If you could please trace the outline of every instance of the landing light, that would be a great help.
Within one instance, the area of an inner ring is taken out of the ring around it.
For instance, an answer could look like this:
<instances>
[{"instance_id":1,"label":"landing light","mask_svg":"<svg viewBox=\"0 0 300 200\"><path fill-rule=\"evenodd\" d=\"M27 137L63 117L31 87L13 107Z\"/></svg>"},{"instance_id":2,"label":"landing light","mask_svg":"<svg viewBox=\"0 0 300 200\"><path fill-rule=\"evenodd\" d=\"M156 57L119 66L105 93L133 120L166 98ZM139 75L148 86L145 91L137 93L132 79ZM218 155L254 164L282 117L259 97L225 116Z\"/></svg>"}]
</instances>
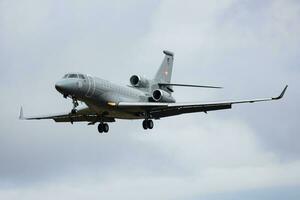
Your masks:
<instances>
[{"instance_id":1,"label":"landing light","mask_svg":"<svg viewBox=\"0 0 300 200\"><path fill-rule=\"evenodd\" d=\"M116 103L114 102L108 102L107 104L111 106L116 106Z\"/></svg>"}]
</instances>

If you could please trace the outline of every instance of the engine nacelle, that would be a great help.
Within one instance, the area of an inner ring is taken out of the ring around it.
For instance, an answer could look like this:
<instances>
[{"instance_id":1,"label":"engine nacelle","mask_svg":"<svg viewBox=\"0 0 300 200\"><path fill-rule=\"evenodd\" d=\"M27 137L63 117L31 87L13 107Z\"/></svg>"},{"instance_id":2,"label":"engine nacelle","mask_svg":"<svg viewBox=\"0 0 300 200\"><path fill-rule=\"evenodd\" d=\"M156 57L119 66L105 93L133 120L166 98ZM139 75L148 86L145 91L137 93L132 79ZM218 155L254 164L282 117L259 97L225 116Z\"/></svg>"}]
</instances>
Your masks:
<instances>
[{"instance_id":1,"label":"engine nacelle","mask_svg":"<svg viewBox=\"0 0 300 200\"><path fill-rule=\"evenodd\" d=\"M149 86L149 82L145 77L137 76L139 75L134 75L132 76L131 76L130 80L130 84L135 87L145 88Z\"/></svg>"},{"instance_id":2,"label":"engine nacelle","mask_svg":"<svg viewBox=\"0 0 300 200\"><path fill-rule=\"evenodd\" d=\"M175 101L175 99L167 92L163 90L159 89L155 90L154 90L152 94L152 97L154 101L159 102L167 102L174 103Z\"/></svg>"}]
</instances>

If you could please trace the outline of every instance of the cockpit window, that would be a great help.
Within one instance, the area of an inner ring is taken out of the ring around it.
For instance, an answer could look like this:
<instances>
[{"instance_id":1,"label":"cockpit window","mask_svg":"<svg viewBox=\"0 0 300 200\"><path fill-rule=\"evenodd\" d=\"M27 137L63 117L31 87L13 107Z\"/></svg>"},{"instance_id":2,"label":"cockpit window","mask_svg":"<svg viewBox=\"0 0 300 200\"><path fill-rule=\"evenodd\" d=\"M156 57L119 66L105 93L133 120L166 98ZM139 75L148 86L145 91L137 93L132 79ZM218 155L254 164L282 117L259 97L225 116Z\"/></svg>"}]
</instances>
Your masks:
<instances>
[{"instance_id":1,"label":"cockpit window","mask_svg":"<svg viewBox=\"0 0 300 200\"><path fill-rule=\"evenodd\" d=\"M80 79L85 79L85 78L83 74L80 74L78 75Z\"/></svg>"},{"instance_id":2,"label":"cockpit window","mask_svg":"<svg viewBox=\"0 0 300 200\"><path fill-rule=\"evenodd\" d=\"M85 79L85 76L82 74L65 74L63 77L63 79L72 78L76 78Z\"/></svg>"},{"instance_id":3,"label":"cockpit window","mask_svg":"<svg viewBox=\"0 0 300 200\"><path fill-rule=\"evenodd\" d=\"M67 78L69 74L67 74L63 76L63 79L66 79Z\"/></svg>"},{"instance_id":4,"label":"cockpit window","mask_svg":"<svg viewBox=\"0 0 300 200\"><path fill-rule=\"evenodd\" d=\"M78 78L78 75L76 74L69 74L68 78Z\"/></svg>"}]
</instances>

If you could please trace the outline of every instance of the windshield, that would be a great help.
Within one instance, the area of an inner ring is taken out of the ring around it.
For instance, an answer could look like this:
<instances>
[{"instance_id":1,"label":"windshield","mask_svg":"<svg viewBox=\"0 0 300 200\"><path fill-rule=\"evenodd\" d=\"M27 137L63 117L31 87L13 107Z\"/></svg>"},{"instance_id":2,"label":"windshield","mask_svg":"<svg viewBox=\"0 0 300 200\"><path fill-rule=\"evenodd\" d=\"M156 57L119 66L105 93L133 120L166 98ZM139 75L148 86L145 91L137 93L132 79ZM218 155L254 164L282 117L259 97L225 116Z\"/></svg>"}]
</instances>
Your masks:
<instances>
[{"instance_id":1,"label":"windshield","mask_svg":"<svg viewBox=\"0 0 300 200\"><path fill-rule=\"evenodd\" d=\"M78 78L78 75L76 74L69 74L68 78Z\"/></svg>"},{"instance_id":2,"label":"windshield","mask_svg":"<svg viewBox=\"0 0 300 200\"><path fill-rule=\"evenodd\" d=\"M67 74L63 76L63 79L67 78L69 74Z\"/></svg>"},{"instance_id":3,"label":"windshield","mask_svg":"<svg viewBox=\"0 0 300 200\"><path fill-rule=\"evenodd\" d=\"M63 79L72 78L86 79L84 78L86 77L82 74L65 74L63 77Z\"/></svg>"}]
</instances>

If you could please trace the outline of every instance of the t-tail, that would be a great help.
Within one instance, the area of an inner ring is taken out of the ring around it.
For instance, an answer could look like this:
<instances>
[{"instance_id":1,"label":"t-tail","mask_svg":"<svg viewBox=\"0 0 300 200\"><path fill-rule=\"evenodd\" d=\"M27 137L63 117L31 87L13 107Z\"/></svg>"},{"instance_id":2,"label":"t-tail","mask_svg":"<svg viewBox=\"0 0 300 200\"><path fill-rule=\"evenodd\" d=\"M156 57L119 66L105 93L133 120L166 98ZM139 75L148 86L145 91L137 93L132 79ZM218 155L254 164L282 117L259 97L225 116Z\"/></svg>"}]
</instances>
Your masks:
<instances>
[{"instance_id":1,"label":"t-tail","mask_svg":"<svg viewBox=\"0 0 300 200\"><path fill-rule=\"evenodd\" d=\"M165 56L160 67L157 72L154 78L155 85L156 84L158 84L160 89L162 89L168 92L173 92L173 86L193 87L210 88L223 88L221 87L212 86L206 85L199 85L183 84L171 83L171 79L173 66L174 57L174 53L166 50L165 50L162 52L166 55Z\"/></svg>"},{"instance_id":2,"label":"t-tail","mask_svg":"<svg viewBox=\"0 0 300 200\"><path fill-rule=\"evenodd\" d=\"M154 81L158 83L170 83L171 81L173 65L174 58L174 54L171 52L166 50L162 52L166 55L165 56L160 67L157 72L154 78Z\"/></svg>"},{"instance_id":3,"label":"t-tail","mask_svg":"<svg viewBox=\"0 0 300 200\"><path fill-rule=\"evenodd\" d=\"M146 91L152 95L152 96L149 101L164 102L175 102L175 100L172 96L172 92L174 92L173 87L173 86L190 87L213 88L222 88L220 87L204 85L178 84L180 83L171 83L172 71L173 69L174 55L171 51L164 50L163 52L165 55L163 60L156 74L152 80L148 79L145 77L138 75L133 75L130 77L130 81L131 87L134 87L141 90Z\"/></svg>"}]
</instances>

